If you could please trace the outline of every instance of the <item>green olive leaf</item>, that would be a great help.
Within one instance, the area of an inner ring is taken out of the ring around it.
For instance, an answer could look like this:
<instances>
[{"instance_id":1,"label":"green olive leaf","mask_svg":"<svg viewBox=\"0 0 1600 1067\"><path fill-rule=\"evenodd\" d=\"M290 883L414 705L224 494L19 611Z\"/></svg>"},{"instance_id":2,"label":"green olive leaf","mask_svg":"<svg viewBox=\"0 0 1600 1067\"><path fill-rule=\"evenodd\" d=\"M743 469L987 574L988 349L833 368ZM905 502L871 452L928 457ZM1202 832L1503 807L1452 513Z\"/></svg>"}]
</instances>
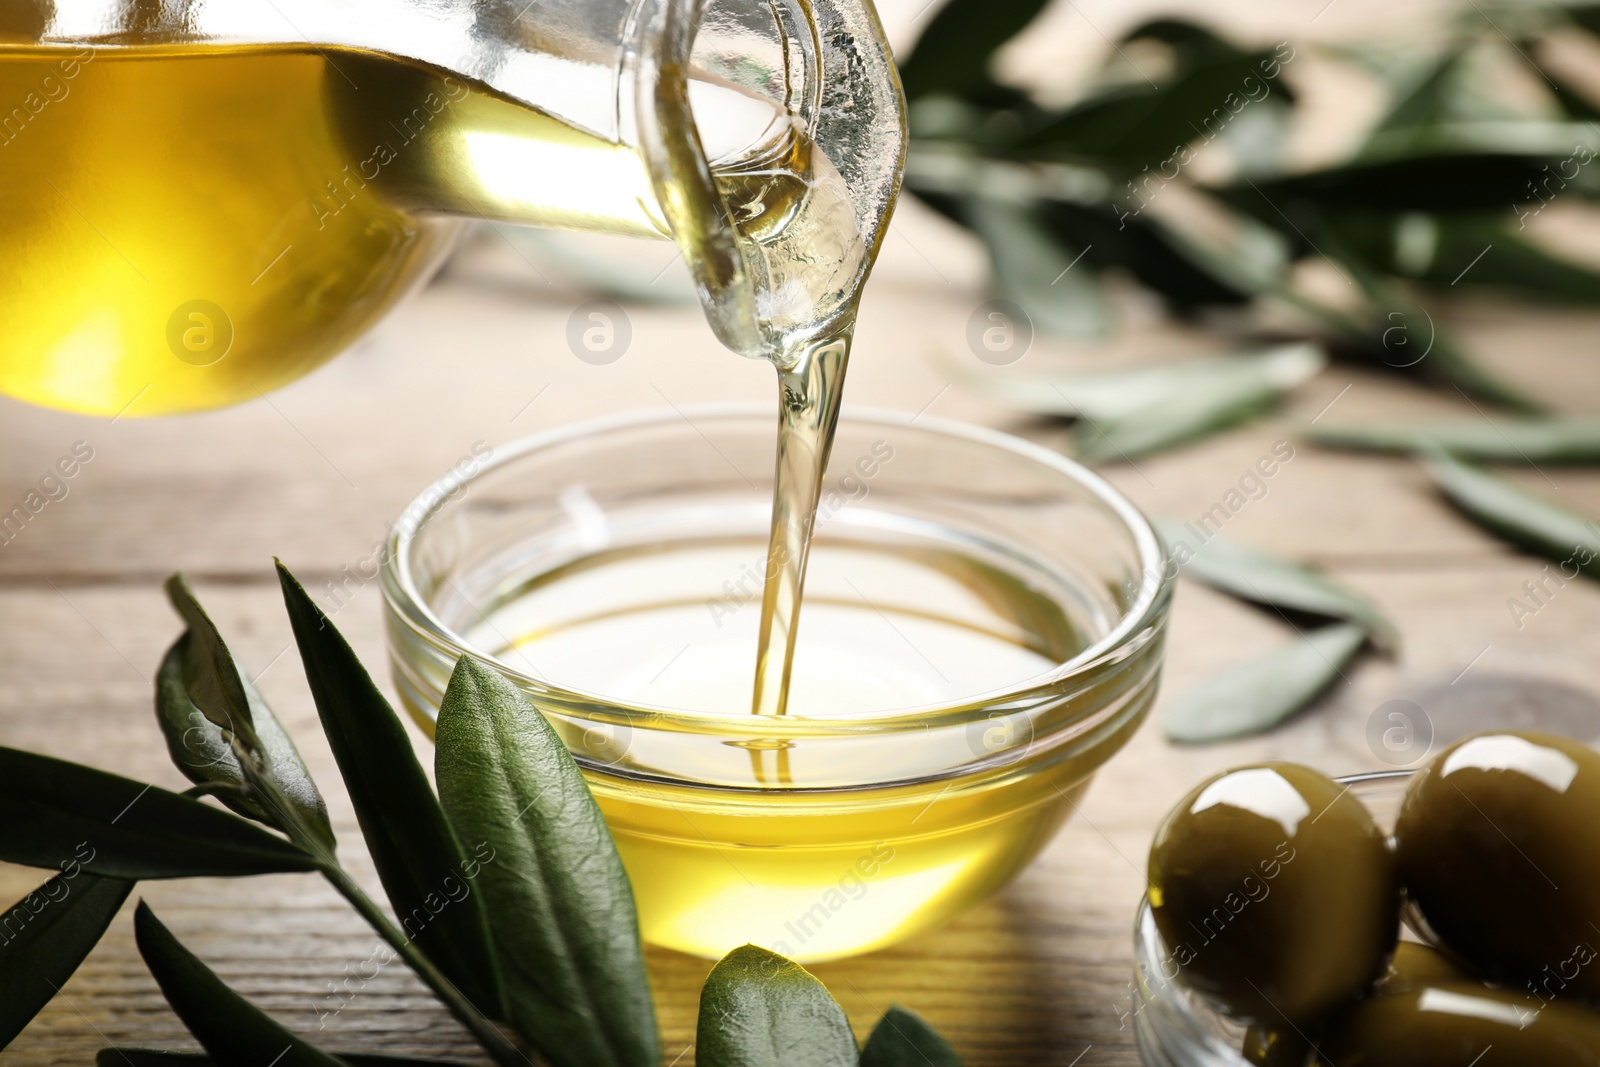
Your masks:
<instances>
[{"instance_id":1,"label":"green olive leaf","mask_svg":"<svg viewBox=\"0 0 1600 1067\"><path fill-rule=\"evenodd\" d=\"M1494 535L1518 547L1573 568L1573 575L1581 572L1600 579L1600 526L1593 520L1567 510L1512 483L1436 450L1425 458L1425 467L1446 498L1468 517Z\"/></svg>"},{"instance_id":2,"label":"green olive leaf","mask_svg":"<svg viewBox=\"0 0 1600 1067\"><path fill-rule=\"evenodd\" d=\"M1120 371L1084 373L1071 372L1025 375L976 374L950 359L943 359L941 368L963 384L1016 408L1038 414L1073 418L1078 417L1109 423L1136 416L1156 406L1180 403L1189 394L1208 392L1236 394L1263 388L1282 394L1311 378L1325 365L1325 358L1315 345L1292 344L1238 356L1206 357L1138 366Z\"/></svg>"},{"instance_id":3,"label":"green olive leaf","mask_svg":"<svg viewBox=\"0 0 1600 1067\"><path fill-rule=\"evenodd\" d=\"M55 876L0 916L0 1049L5 1049L69 979L102 936L134 886L131 880L100 877L74 868Z\"/></svg>"},{"instance_id":4,"label":"green olive leaf","mask_svg":"<svg viewBox=\"0 0 1600 1067\"><path fill-rule=\"evenodd\" d=\"M100 1050L96 1057L96 1067L213 1067L225 1062L203 1053L137 1048L112 1047ZM351 1067L462 1067L454 1062L409 1057L340 1052L333 1054L338 1061Z\"/></svg>"},{"instance_id":5,"label":"green olive leaf","mask_svg":"<svg viewBox=\"0 0 1600 1067\"><path fill-rule=\"evenodd\" d=\"M1090 462L1129 460L1201 438L1231 427L1273 408L1287 391L1310 379L1326 365L1325 356L1313 345L1290 345L1252 356L1206 362L1207 373L1192 372L1183 376L1184 388L1168 382L1163 391L1134 409L1112 417L1090 416L1074 435L1078 457Z\"/></svg>"},{"instance_id":6,"label":"green olive leaf","mask_svg":"<svg viewBox=\"0 0 1600 1067\"><path fill-rule=\"evenodd\" d=\"M287 832L295 825L308 831L330 852L336 843L324 801L290 738L257 690L241 672L235 671L246 701L255 746L242 763L226 729L216 724L193 703L185 678L201 677L215 661L199 649L220 646L220 639L202 640L191 631L178 639L163 658L156 679L155 709L173 763L194 783L239 787L215 791L220 801L241 814Z\"/></svg>"},{"instance_id":7,"label":"green olive leaf","mask_svg":"<svg viewBox=\"0 0 1600 1067\"><path fill-rule=\"evenodd\" d=\"M254 751L257 747L250 707L239 671L219 632L190 590L183 575L179 572L169 577L165 586L171 604L185 622L194 644L184 662L184 682L191 701L214 724L239 738L247 750Z\"/></svg>"},{"instance_id":8,"label":"green olive leaf","mask_svg":"<svg viewBox=\"0 0 1600 1067\"><path fill-rule=\"evenodd\" d=\"M1103 337L1110 327L1109 312L1090 264L1080 263L1083 253L1062 246L1050 235L1027 205L986 196L975 196L968 202L967 211L972 227L988 249L997 294L1018 304L1039 329L1064 337L1084 339Z\"/></svg>"},{"instance_id":9,"label":"green olive leaf","mask_svg":"<svg viewBox=\"0 0 1600 1067\"><path fill-rule=\"evenodd\" d=\"M920 1017L897 1005L891 1005L874 1029L861 1053L860 1067L962 1067L961 1061L949 1044Z\"/></svg>"},{"instance_id":10,"label":"green olive leaf","mask_svg":"<svg viewBox=\"0 0 1600 1067\"><path fill-rule=\"evenodd\" d=\"M216 876L223 877L313 870L317 862L311 854L241 818L196 799L77 764L14 749L0 747L0 861L52 869L73 857L85 871L114 878L149 879ZM76 855L67 855L78 842Z\"/></svg>"},{"instance_id":11,"label":"green olive leaf","mask_svg":"<svg viewBox=\"0 0 1600 1067\"><path fill-rule=\"evenodd\" d=\"M1509 419L1481 418L1414 423L1335 424L1307 425L1300 434L1315 444L1334 449L1400 454L1442 451L1461 458L1487 462L1542 464L1589 464L1600 462L1600 418L1574 417L1536 417Z\"/></svg>"},{"instance_id":12,"label":"green olive leaf","mask_svg":"<svg viewBox=\"0 0 1600 1067\"><path fill-rule=\"evenodd\" d=\"M1232 375L1224 375L1207 381L1188 396L1171 396L1116 419L1086 420L1074 432L1074 454L1086 463L1125 462L1207 437L1271 411L1282 395L1270 383Z\"/></svg>"},{"instance_id":13,"label":"green olive leaf","mask_svg":"<svg viewBox=\"0 0 1600 1067\"><path fill-rule=\"evenodd\" d=\"M1018 33L1044 9L1047 0L950 0L940 8L918 38L910 55L897 63L905 96L911 100L936 93L958 95L983 88L990 82L989 65L995 50Z\"/></svg>"},{"instance_id":14,"label":"green olive leaf","mask_svg":"<svg viewBox=\"0 0 1600 1067\"><path fill-rule=\"evenodd\" d=\"M1401 155L1418 143L1417 131L1457 119L1483 117L1461 113L1462 93L1459 86L1464 74L1464 50L1458 47L1446 51L1406 92L1399 94L1390 109L1372 130L1358 156Z\"/></svg>"},{"instance_id":15,"label":"green olive leaf","mask_svg":"<svg viewBox=\"0 0 1600 1067\"><path fill-rule=\"evenodd\" d=\"M1540 214L1545 202L1531 196L1511 209L1519 217L1515 225L1502 212L1489 215L1438 215L1419 211L1401 214L1354 212L1327 219L1342 245L1385 272L1409 278L1448 293L1470 288L1508 289L1536 301L1590 307L1600 305L1600 272L1557 254L1519 234L1518 230Z\"/></svg>"},{"instance_id":16,"label":"green olive leaf","mask_svg":"<svg viewBox=\"0 0 1600 1067\"><path fill-rule=\"evenodd\" d=\"M1338 263L1344 273L1365 294L1374 311L1376 336L1368 347L1379 360L1394 366L1415 368L1416 373L1457 386L1460 390L1526 412L1540 412L1543 406L1519 388L1503 380L1466 354L1423 306L1413 301L1331 227L1325 226L1317 231L1321 251Z\"/></svg>"},{"instance_id":17,"label":"green olive leaf","mask_svg":"<svg viewBox=\"0 0 1600 1067\"><path fill-rule=\"evenodd\" d=\"M1367 635L1360 626L1350 623L1335 623L1319 628L1270 653L1221 673L1168 706L1163 723L1167 738L1182 744L1202 744L1253 735L1269 729L1288 719L1322 693L1339 675L1364 644Z\"/></svg>"},{"instance_id":18,"label":"green olive leaf","mask_svg":"<svg viewBox=\"0 0 1600 1067\"><path fill-rule=\"evenodd\" d=\"M1094 94L1065 111L1054 115L1007 148L1013 152L1049 154L1054 151L1101 158L1131 173L1146 165L1153 171L1176 162L1183 146L1222 135L1234 122L1233 110L1225 103L1232 100L1241 110L1249 105L1244 92L1251 83L1286 100L1284 84L1263 77L1263 70L1276 62L1271 52L1208 54L1174 76L1166 85L1152 86L1146 82L1125 83Z\"/></svg>"},{"instance_id":19,"label":"green olive leaf","mask_svg":"<svg viewBox=\"0 0 1600 1067\"><path fill-rule=\"evenodd\" d=\"M436 798L403 724L342 636L280 561L276 566L297 645L325 733L348 790L373 861L401 928L483 1015L498 1017L501 1003L484 904L476 891L454 898L479 864L469 859Z\"/></svg>"},{"instance_id":20,"label":"green olive leaf","mask_svg":"<svg viewBox=\"0 0 1600 1067\"><path fill-rule=\"evenodd\" d=\"M1322 210L1359 209L1390 211L1493 211L1524 200L1530 184L1544 177L1544 167L1563 158L1567 152L1534 154L1488 150L1364 159L1273 179L1254 181L1215 190L1218 196L1273 227L1303 227L1302 205ZM1407 147L1414 142L1414 133L1405 131Z\"/></svg>"},{"instance_id":21,"label":"green olive leaf","mask_svg":"<svg viewBox=\"0 0 1600 1067\"><path fill-rule=\"evenodd\" d=\"M1253 297L1276 286L1285 286L1290 244L1281 233L1242 214L1234 219L1235 232L1223 251L1172 226L1167 216L1141 210L1137 204L1117 203L1089 206L1053 198L1041 211L1054 234L1063 242L1091 247L1086 260L1100 270L1122 268L1165 299L1176 311L1187 312L1210 306L1236 306L1249 303Z\"/></svg>"},{"instance_id":22,"label":"green olive leaf","mask_svg":"<svg viewBox=\"0 0 1600 1067\"><path fill-rule=\"evenodd\" d=\"M697 1031L696 1067L857 1067L859 1053L843 1011L819 981L797 963L762 948L748 944L729 953L711 971L702 990Z\"/></svg>"},{"instance_id":23,"label":"green olive leaf","mask_svg":"<svg viewBox=\"0 0 1600 1067\"><path fill-rule=\"evenodd\" d=\"M1187 576L1238 598L1271 607L1348 621L1359 625L1379 648L1392 652L1399 643L1394 625L1365 597L1300 564L1283 559L1211 530L1207 523L1209 513L1196 522L1180 523L1162 518L1152 522Z\"/></svg>"},{"instance_id":24,"label":"green olive leaf","mask_svg":"<svg viewBox=\"0 0 1600 1067\"><path fill-rule=\"evenodd\" d=\"M659 1037L640 944L634 895L609 831L575 761L543 715L518 688L487 666L465 655L459 660L443 698L437 723L435 772L444 809L463 840L486 842L494 850L478 877L479 888L496 921L495 933L509 1017L523 1036L557 1067L658 1067Z\"/></svg>"},{"instance_id":25,"label":"green olive leaf","mask_svg":"<svg viewBox=\"0 0 1600 1067\"><path fill-rule=\"evenodd\" d=\"M135 936L140 953L168 1003L207 1053L231 1067L342 1067L343 1060L322 1051L287 1030L233 991L207 966L180 943L142 900L135 910Z\"/></svg>"}]
</instances>

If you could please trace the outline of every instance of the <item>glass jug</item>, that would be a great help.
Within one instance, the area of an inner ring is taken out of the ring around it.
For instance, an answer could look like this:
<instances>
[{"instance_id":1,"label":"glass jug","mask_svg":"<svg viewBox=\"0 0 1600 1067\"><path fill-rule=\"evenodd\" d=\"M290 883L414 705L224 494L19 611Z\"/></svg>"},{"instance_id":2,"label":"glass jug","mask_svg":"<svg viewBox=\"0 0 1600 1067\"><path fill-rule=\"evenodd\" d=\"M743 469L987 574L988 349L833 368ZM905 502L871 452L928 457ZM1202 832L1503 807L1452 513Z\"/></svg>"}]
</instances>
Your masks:
<instances>
[{"instance_id":1,"label":"glass jug","mask_svg":"<svg viewBox=\"0 0 1600 1067\"><path fill-rule=\"evenodd\" d=\"M153 416L246 401L307 372L358 338L441 263L462 220L477 219L676 239L718 339L744 356L772 356L773 337L847 329L898 188L905 133L898 79L868 0L141 0L15 0L0 7L0 185L8 209L0 225L6 255L0 266L0 393L41 404L96 415Z\"/></svg>"}]
</instances>

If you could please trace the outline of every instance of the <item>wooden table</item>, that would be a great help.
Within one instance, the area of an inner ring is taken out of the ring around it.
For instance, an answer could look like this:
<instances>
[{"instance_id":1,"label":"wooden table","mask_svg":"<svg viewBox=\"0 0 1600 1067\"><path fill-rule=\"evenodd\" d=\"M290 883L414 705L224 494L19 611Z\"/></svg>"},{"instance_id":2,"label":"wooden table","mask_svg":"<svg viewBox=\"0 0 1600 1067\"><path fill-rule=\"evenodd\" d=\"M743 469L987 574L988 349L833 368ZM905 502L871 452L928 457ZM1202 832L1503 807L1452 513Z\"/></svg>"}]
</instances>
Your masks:
<instances>
[{"instance_id":1,"label":"wooden table","mask_svg":"<svg viewBox=\"0 0 1600 1067\"><path fill-rule=\"evenodd\" d=\"M771 370L718 351L693 306L632 306L632 346L618 363L596 367L573 358L563 341L569 313L587 297L542 280L506 243L492 236L467 249L452 269L357 350L299 384L242 408L171 421L96 421L0 403L0 502L8 506L79 440L95 451L69 491L0 551L0 744L47 752L178 788L151 713L151 678L160 654L179 629L158 588L166 573L183 568L297 740L324 787L351 869L375 885L295 658L269 559L280 554L313 589L363 558L415 492L481 441L496 443L601 413L712 400L770 398ZM1151 722L1098 780L1078 818L1011 888L946 928L885 952L815 968L862 1031L893 1001L926 1015L975 1066L1137 1064L1130 1021L1130 924L1142 890L1143 855L1156 820L1197 779L1230 765L1266 758L1296 759L1336 773L1384 767L1367 742L1369 721L1387 700L1411 700L1425 709L1439 741L1505 722L1600 736L1600 588L1572 582L1518 628L1506 605L1544 565L1490 541L1436 499L1412 463L1320 452L1303 445L1226 532L1326 568L1377 601L1399 624L1405 645L1398 659L1364 658L1314 709L1269 736L1211 748L1175 749ZM391 965L335 1016L321 994L376 947L375 936L313 875L146 884L138 888L182 938L249 998L326 1047L477 1059L465 1035L404 969ZM982 260L964 237L912 205L901 212L866 301L847 400L991 424L1059 444L1063 431L1010 413L952 384L927 356L939 348L959 352L967 315L984 299ZM106 1044L193 1047L138 959L128 913L0 1064L84 1064ZM1600 409L1599 317L1478 302L1447 309L1447 320L1482 358L1528 382L1561 410ZM1177 452L1105 469L1107 476L1152 514L1199 517L1292 428L1272 418ZM1165 687L1169 695L1291 636L1283 622L1186 582L1175 606ZM1469 404L1360 367L1337 365L1293 396L1290 414L1336 420L1473 412ZM1089 365L1214 348L1216 340L1160 323L1139 300L1122 301L1130 332L1103 352L1038 343L1029 365L1063 359ZM687 1065L705 960L651 952L668 1062ZM1534 489L1600 517L1600 471L1552 469L1517 473ZM369 664L383 663L378 589L368 582L336 620ZM40 879L34 871L0 867L0 894L15 900ZM668 246L643 246L635 266L649 273L671 260Z\"/></svg>"}]
</instances>

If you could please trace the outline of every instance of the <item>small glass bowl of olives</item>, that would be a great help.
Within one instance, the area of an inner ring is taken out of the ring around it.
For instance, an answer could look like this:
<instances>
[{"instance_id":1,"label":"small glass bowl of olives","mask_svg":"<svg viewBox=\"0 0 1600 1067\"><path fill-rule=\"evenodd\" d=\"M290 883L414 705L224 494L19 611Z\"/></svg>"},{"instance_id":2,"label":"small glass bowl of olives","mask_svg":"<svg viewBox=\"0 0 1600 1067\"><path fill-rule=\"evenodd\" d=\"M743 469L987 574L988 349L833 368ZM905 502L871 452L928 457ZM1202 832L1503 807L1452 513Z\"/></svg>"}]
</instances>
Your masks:
<instances>
[{"instance_id":1,"label":"small glass bowl of olives","mask_svg":"<svg viewBox=\"0 0 1600 1067\"><path fill-rule=\"evenodd\" d=\"M1507 731L1469 737L1444 750L1422 769L1333 779L1290 763L1263 763L1222 773L1198 785L1168 814L1151 845L1148 889L1135 928L1135 1034L1146 1067L1523 1067L1600 1067L1600 754L1566 737Z\"/></svg>"}]
</instances>

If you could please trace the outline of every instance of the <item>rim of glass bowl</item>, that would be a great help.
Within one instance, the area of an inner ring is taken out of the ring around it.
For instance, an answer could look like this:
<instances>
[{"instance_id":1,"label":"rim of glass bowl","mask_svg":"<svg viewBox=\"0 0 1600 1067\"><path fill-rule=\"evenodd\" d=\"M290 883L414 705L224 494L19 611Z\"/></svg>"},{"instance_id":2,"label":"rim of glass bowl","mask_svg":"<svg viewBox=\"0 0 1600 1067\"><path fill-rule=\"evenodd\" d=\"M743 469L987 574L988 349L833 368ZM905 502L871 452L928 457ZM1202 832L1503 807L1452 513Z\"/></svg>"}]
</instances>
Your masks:
<instances>
[{"instance_id":1,"label":"rim of glass bowl","mask_svg":"<svg viewBox=\"0 0 1600 1067\"><path fill-rule=\"evenodd\" d=\"M1211 1025L1223 1018L1204 996L1163 975L1159 987L1149 981L1150 967L1162 968L1160 954L1168 951L1154 924L1147 895L1140 901L1134 924L1134 989L1137 1000L1134 1027L1141 1058L1148 1067L1250 1067L1239 1048L1222 1040ZM1338 776L1333 779L1360 800L1406 784L1418 772L1415 767ZM1382 826L1391 821L1374 813Z\"/></svg>"},{"instance_id":2,"label":"rim of glass bowl","mask_svg":"<svg viewBox=\"0 0 1600 1067\"><path fill-rule=\"evenodd\" d=\"M1140 590L1115 627L1097 642L1056 668L1005 687L935 704L898 709L892 714L848 722L783 715L781 730L786 736L895 731L947 721L955 723L979 710L1060 686L1072 677L1090 673L1159 621L1176 579L1167 550L1153 526L1127 498L1096 473L1062 455L1009 434L959 422L868 407L848 407L841 416L842 421L912 429L960 439L1020 457L1073 481L1109 510L1133 536L1140 560ZM584 421L510 442L468 477L449 471L412 500L401 514L420 514L408 535L392 526L381 567L381 585L387 606L416 631L455 656L468 653L495 664L507 677L595 706L606 706L625 717L630 712L649 715L655 728L680 728L695 732L729 727L728 716L619 700L602 693L575 688L518 670L484 650L470 645L442 621L420 596L413 577L412 543L463 487L532 455L578 439L657 424L733 418L769 418L776 422L771 406L752 403L719 403L640 411Z\"/></svg>"}]
</instances>

